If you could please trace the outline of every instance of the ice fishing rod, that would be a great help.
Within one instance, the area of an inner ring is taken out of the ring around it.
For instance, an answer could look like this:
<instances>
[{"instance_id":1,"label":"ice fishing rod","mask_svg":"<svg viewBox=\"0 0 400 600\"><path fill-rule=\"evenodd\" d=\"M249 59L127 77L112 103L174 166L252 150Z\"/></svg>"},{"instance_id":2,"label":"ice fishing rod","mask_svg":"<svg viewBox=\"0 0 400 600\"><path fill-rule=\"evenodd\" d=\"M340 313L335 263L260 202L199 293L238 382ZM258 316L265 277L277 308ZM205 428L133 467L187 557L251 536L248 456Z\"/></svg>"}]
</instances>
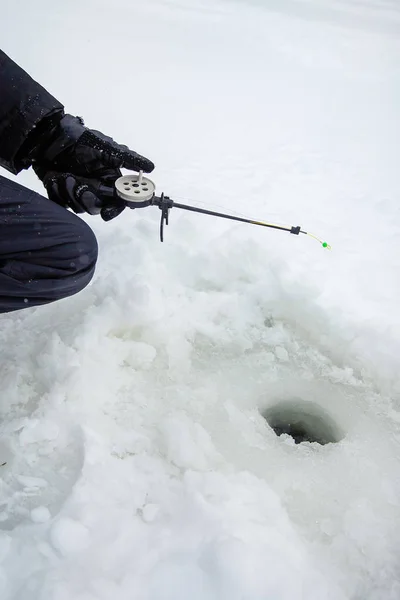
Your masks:
<instances>
[{"instance_id":1,"label":"ice fishing rod","mask_svg":"<svg viewBox=\"0 0 400 600\"><path fill-rule=\"evenodd\" d=\"M169 220L169 213L171 208L178 208L184 210L231 220L265 227L288 232L295 235L304 234L316 240L321 244L323 248L331 249L330 245L324 242L314 235L302 230L300 226L285 226L246 218L205 209L185 204L177 203L163 193L157 197L155 193L155 184L149 179L143 176L142 170L139 174L134 174L123 176L117 179L115 183L115 187L117 195L126 202L130 208L141 208L149 206L157 206L161 209L160 230L160 241L164 242L164 224L168 226Z\"/></svg>"}]
</instances>

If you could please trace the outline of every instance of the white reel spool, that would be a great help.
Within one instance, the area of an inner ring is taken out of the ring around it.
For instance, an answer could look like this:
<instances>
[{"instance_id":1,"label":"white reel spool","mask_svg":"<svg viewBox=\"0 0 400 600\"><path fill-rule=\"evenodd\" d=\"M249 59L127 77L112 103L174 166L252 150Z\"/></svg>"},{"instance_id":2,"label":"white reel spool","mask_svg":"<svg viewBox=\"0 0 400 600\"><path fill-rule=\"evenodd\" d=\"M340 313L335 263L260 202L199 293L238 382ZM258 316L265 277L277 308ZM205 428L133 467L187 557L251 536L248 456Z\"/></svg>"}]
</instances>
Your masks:
<instances>
[{"instance_id":1,"label":"white reel spool","mask_svg":"<svg viewBox=\"0 0 400 600\"><path fill-rule=\"evenodd\" d=\"M142 170L139 174L134 174L123 176L117 179L115 183L115 186L118 196L134 207L148 206L155 193L155 184L149 179L143 176Z\"/></svg>"}]
</instances>

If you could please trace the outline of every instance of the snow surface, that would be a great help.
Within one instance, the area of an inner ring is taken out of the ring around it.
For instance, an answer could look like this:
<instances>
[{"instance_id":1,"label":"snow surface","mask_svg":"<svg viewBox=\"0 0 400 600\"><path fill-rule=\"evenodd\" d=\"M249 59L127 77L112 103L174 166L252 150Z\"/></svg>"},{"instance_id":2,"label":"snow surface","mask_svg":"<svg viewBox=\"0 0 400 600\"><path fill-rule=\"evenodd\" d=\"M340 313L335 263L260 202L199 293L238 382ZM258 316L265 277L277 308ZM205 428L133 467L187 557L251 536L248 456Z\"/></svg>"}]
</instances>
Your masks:
<instances>
[{"instance_id":1,"label":"snow surface","mask_svg":"<svg viewBox=\"0 0 400 600\"><path fill-rule=\"evenodd\" d=\"M159 210L128 211L111 223L88 217L100 241L100 256L95 281L79 295L50 306L1 316L1 371L0 506L0 596L2 600L397 600L400 596L400 362L400 224L398 160L400 153L399 103L400 13L396 0L83 0L53 1L3 0L0 30L3 49L89 125L105 132L155 160L157 186L176 199L302 227L326 239L334 249L329 253L312 240L173 210L164 245L158 242ZM336 445L294 444L288 436L276 437L260 414L274 404L295 399L312 400L330 415L345 437ZM17 178L40 192L41 185L30 172Z\"/></svg>"}]
</instances>

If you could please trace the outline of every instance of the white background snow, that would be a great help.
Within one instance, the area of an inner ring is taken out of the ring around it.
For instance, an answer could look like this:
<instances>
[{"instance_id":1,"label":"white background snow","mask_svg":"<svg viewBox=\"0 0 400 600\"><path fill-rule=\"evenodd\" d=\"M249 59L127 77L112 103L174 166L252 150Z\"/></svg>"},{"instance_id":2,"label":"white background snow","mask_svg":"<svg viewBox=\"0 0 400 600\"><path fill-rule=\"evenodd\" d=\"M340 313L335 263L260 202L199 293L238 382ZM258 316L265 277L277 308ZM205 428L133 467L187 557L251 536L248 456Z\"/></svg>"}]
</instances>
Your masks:
<instances>
[{"instance_id":1,"label":"white background snow","mask_svg":"<svg viewBox=\"0 0 400 600\"><path fill-rule=\"evenodd\" d=\"M0 317L1 360L0 483L0 596L2 600L393 600L400 598L400 363L400 284L399 123L400 9L396 0L67 0L2 0L1 47L66 105L68 111L155 161L157 187L176 199L304 228L329 241L331 253L310 239L172 210L164 245L158 241L159 210L127 211L112 223L86 218L99 238L100 254L95 280L81 294L56 304ZM277 437L260 414L266 407L295 398L318 403L331 417L345 436L337 445L294 444L288 436ZM43 191L33 173L20 174L19 182Z\"/></svg>"}]
</instances>

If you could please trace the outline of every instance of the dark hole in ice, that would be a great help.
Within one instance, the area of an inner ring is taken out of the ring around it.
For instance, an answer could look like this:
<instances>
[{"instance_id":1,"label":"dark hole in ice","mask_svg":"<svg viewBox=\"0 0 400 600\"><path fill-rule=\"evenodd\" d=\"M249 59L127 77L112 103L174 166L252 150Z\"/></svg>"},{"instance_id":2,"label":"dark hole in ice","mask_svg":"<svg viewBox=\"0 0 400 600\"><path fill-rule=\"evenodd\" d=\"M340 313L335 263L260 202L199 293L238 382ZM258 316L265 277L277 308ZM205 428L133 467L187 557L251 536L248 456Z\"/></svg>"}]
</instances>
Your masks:
<instances>
[{"instance_id":1,"label":"dark hole in ice","mask_svg":"<svg viewBox=\"0 0 400 600\"><path fill-rule=\"evenodd\" d=\"M282 401L268 408L261 413L269 425L278 437L284 434L291 436L296 444L304 442L313 442L321 445L325 445L329 443L337 443L344 437L343 433L331 417L317 404L311 401L297 400L291 401Z\"/></svg>"}]
</instances>

